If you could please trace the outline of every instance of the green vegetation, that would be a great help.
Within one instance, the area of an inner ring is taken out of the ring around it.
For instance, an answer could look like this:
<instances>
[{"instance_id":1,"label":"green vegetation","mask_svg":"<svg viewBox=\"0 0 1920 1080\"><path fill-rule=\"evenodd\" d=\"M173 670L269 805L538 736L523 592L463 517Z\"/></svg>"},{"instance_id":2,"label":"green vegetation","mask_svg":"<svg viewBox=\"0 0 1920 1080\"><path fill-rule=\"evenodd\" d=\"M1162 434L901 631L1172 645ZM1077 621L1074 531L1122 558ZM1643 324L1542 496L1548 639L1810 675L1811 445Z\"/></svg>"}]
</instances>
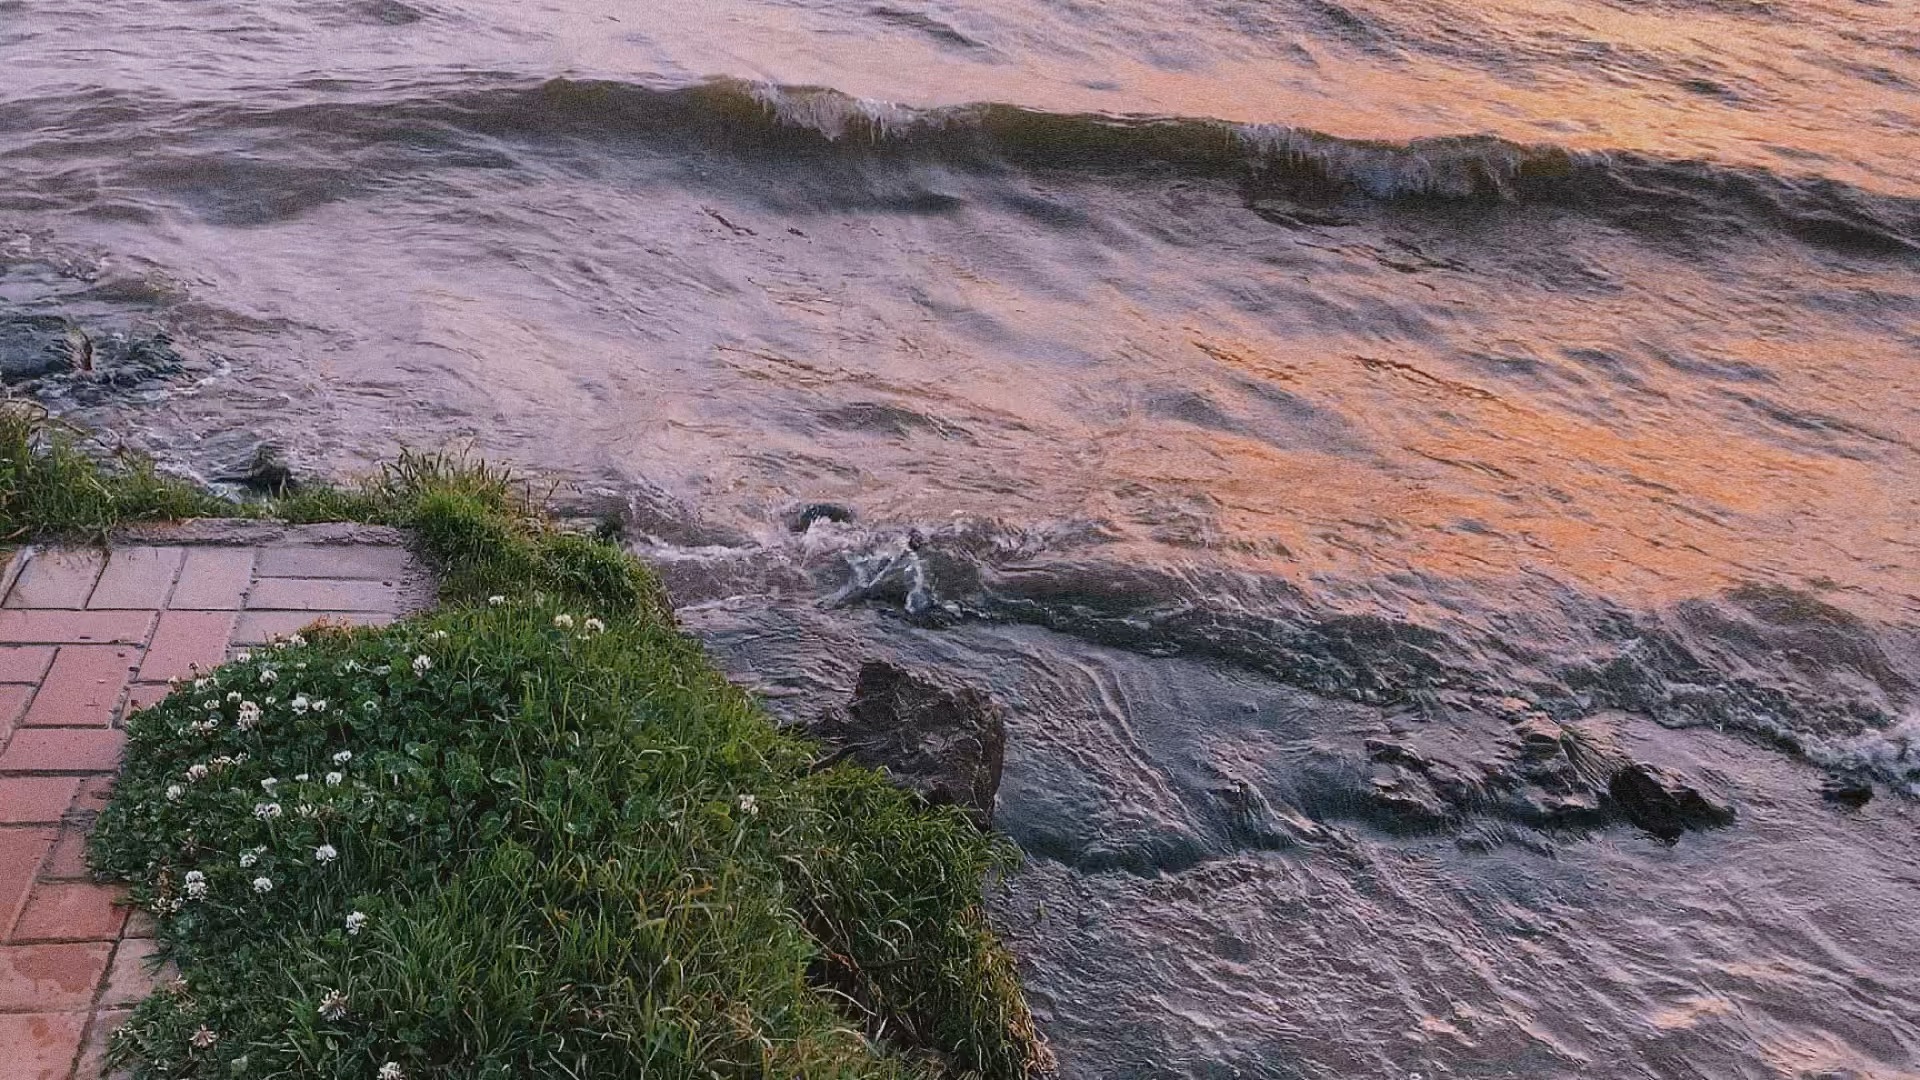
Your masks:
<instances>
[{"instance_id":1,"label":"green vegetation","mask_svg":"<svg viewBox=\"0 0 1920 1080\"><path fill-rule=\"evenodd\" d=\"M78 450L73 434L48 417L43 408L25 401L0 401L0 544L46 535L97 538L123 522L175 519L216 514L232 509L226 502L179 480L159 475L148 461L124 456L105 466Z\"/></svg>"},{"instance_id":2,"label":"green vegetation","mask_svg":"<svg viewBox=\"0 0 1920 1080\"><path fill-rule=\"evenodd\" d=\"M301 492L251 512L300 520L359 519L408 527L446 579L441 611L382 630L324 630L215 670L130 721L126 768L91 840L96 870L129 883L134 900L158 914L160 943L184 976L140 1005L115 1046L137 1077L449 1078L776 1077L1027 1077L1045 1063L1007 956L983 922L982 882L1008 864L1009 848L859 767L818 768L818 748L780 730L679 631L651 574L613 545L557 530L537 514L535 493L509 475L457 457L409 454L361 485ZM6 416L0 459L7 480L0 520L10 535L97 534L129 519L234 512L234 506L162 480L137 461L96 466L34 418Z\"/></svg>"}]
</instances>

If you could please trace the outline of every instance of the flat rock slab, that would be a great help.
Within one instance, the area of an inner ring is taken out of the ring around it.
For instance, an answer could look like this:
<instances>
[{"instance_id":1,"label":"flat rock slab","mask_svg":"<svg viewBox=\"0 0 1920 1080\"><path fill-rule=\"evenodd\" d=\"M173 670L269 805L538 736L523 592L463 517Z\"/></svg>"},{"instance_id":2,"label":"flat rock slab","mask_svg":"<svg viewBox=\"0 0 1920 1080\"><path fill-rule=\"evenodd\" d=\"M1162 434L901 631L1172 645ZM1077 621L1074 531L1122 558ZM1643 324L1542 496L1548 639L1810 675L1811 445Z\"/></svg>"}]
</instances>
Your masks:
<instances>
[{"instance_id":1,"label":"flat rock slab","mask_svg":"<svg viewBox=\"0 0 1920 1080\"><path fill-rule=\"evenodd\" d=\"M293 633L318 622L379 626L432 605L437 583L397 530L357 525L294 526L246 521L204 521L122 530L108 548L22 548L0 574L0 1060L38 1080L98 1080L107 1036L160 977L152 963L151 923L137 912L130 920L117 889L90 880L84 864L84 842L120 759L127 716L167 695L168 681L219 665L236 649Z\"/></svg>"}]
</instances>

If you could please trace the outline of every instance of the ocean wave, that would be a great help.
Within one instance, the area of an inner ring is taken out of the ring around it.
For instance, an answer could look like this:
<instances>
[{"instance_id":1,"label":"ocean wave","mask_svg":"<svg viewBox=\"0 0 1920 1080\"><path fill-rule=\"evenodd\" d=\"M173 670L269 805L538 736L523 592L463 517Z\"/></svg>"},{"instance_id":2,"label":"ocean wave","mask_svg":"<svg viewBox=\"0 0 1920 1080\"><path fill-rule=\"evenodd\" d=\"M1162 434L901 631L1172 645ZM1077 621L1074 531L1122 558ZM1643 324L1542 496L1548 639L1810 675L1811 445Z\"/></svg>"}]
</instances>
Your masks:
<instances>
[{"instance_id":1,"label":"ocean wave","mask_svg":"<svg viewBox=\"0 0 1920 1080\"><path fill-rule=\"evenodd\" d=\"M853 96L828 88L714 79L690 85L465 73L459 78L329 89L304 102L277 96L254 102L204 104L106 100L113 92L88 91L69 98L0 102L0 136L31 132L48 139L84 130L83 148L113 125L152 129L155 109L169 110L160 127L215 138L228 131L265 130L318 140L347 139L365 146L430 145L452 160L462 151L498 156L489 139L570 138L596 144L633 138L782 153L797 170L819 156L938 162L948 166L1114 174L1228 177L1244 183L1249 199L1283 196L1304 203L1474 203L1539 206L1600 217L1612 225L1658 239L1682 233L1723 238L1744 233L1782 232L1821 247L1857 255L1909 257L1920 253L1920 201L1816 177L1622 151L1584 150L1473 133L1398 141L1345 137L1302 126L1236 123L1206 118L1051 112L996 102L920 108Z\"/></svg>"}]
</instances>

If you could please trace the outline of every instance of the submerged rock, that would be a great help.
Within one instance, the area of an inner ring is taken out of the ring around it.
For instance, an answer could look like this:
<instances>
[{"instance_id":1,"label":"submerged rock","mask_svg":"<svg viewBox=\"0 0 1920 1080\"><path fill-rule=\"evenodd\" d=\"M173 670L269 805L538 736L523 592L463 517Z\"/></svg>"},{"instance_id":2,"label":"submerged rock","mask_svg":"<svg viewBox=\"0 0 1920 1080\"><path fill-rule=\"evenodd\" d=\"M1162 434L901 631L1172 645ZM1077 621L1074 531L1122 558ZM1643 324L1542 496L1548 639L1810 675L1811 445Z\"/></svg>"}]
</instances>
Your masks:
<instances>
[{"instance_id":1,"label":"submerged rock","mask_svg":"<svg viewBox=\"0 0 1920 1080\"><path fill-rule=\"evenodd\" d=\"M790 532L797 534L804 533L816 522L822 520L838 524L850 524L856 520L856 512L850 508L839 504L822 502L807 504L790 509L784 516L784 523Z\"/></svg>"},{"instance_id":2,"label":"submerged rock","mask_svg":"<svg viewBox=\"0 0 1920 1080\"><path fill-rule=\"evenodd\" d=\"M89 406L122 396L129 391L158 391L169 380L185 372L188 364L165 333L94 335L62 315L0 315L0 379L20 392L44 398L67 397Z\"/></svg>"},{"instance_id":3,"label":"submerged rock","mask_svg":"<svg viewBox=\"0 0 1920 1080\"><path fill-rule=\"evenodd\" d=\"M12 382L91 368L93 347L91 340L80 327L63 317L52 315L26 315L22 316L0 316L0 379Z\"/></svg>"},{"instance_id":4,"label":"submerged rock","mask_svg":"<svg viewBox=\"0 0 1920 1080\"><path fill-rule=\"evenodd\" d=\"M835 756L884 770L935 805L959 805L984 829L991 823L1002 772L1006 737L1005 716L993 699L977 688L949 683L881 661L869 661L862 665L853 698L845 710L834 710L813 725L811 731L838 751Z\"/></svg>"},{"instance_id":5,"label":"submerged rock","mask_svg":"<svg viewBox=\"0 0 1920 1080\"><path fill-rule=\"evenodd\" d=\"M1701 791L1684 778L1663 768L1645 763L1636 763L1615 773L1609 784L1609 794L1622 816L1653 835L1671 841L1690 830L1729 825L1736 817L1732 806Z\"/></svg>"},{"instance_id":6,"label":"submerged rock","mask_svg":"<svg viewBox=\"0 0 1920 1080\"><path fill-rule=\"evenodd\" d=\"M1871 802L1875 793L1871 781L1850 777L1833 777L1825 781L1821 788L1821 797L1827 801L1848 809L1857 810Z\"/></svg>"}]
</instances>

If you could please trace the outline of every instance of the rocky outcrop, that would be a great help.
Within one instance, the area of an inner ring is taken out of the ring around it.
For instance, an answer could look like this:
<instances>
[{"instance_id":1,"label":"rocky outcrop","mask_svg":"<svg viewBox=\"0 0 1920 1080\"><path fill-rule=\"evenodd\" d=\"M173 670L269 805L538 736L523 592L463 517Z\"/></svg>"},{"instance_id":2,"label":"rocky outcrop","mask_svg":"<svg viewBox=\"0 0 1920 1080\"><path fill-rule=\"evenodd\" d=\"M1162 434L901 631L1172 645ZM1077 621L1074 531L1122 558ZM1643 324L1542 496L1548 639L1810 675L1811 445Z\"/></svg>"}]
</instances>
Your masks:
<instances>
[{"instance_id":1,"label":"rocky outcrop","mask_svg":"<svg viewBox=\"0 0 1920 1080\"><path fill-rule=\"evenodd\" d=\"M869 661L862 665L852 701L843 709L834 709L810 726L811 733L835 749L834 760L846 758L884 770L903 786L922 794L931 804L959 806L983 828L990 825L1001 777L1006 739L1006 718L991 697L976 688L952 683L882 661Z\"/></svg>"},{"instance_id":2,"label":"rocky outcrop","mask_svg":"<svg viewBox=\"0 0 1920 1080\"><path fill-rule=\"evenodd\" d=\"M89 405L132 390L157 389L188 368L185 360L164 333L96 335L61 315L0 315L0 380L23 393L46 397L67 396Z\"/></svg>"},{"instance_id":3,"label":"rocky outcrop","mask_svg":"<svg viewBox=\"0 0 1920 1080\"><path fill-rule=\"evenodd\" d=\"M1732 806L1703 792L1682 776L1654 765L1637 762L1614 774L1609 784L1609 794L1614 805L1624 818L1655 836L1672 841L1688 831L1730 825L1736 816Z\"/></svg>"},{"instance_id":4,"label":"rocky outcrop","mask_svg":"<svg viewBox=\"0 0 1920 1080\"><path fill-rule=\"evenodd\" d=\"M1472 756L1414 746L1407 740L1370 738L1365 746L1374 770L1366 795L1369 818L1390 830L1423 832L1461 827L1471 820L1502 819L1527 828L1553 830L1588 830L1625 822L1670 842L1686 832L1730 825L1737 815L1732 805L1675 770L1631 759L1612 746L1537 714L1515 717L1498 744Z\"/></svg>"},{"instance_id":5,"label":"rocky outcrop","mask_svg":"<svg viewBox=\"0 0 1920 1080\"><path fill-rule=\"evenodd\" d=\"M9 383L82 369L91 366L92 346L90 339L79 327L63 317L48 315L0 316L0 378Z\"/></svg>"}]
</instances>

